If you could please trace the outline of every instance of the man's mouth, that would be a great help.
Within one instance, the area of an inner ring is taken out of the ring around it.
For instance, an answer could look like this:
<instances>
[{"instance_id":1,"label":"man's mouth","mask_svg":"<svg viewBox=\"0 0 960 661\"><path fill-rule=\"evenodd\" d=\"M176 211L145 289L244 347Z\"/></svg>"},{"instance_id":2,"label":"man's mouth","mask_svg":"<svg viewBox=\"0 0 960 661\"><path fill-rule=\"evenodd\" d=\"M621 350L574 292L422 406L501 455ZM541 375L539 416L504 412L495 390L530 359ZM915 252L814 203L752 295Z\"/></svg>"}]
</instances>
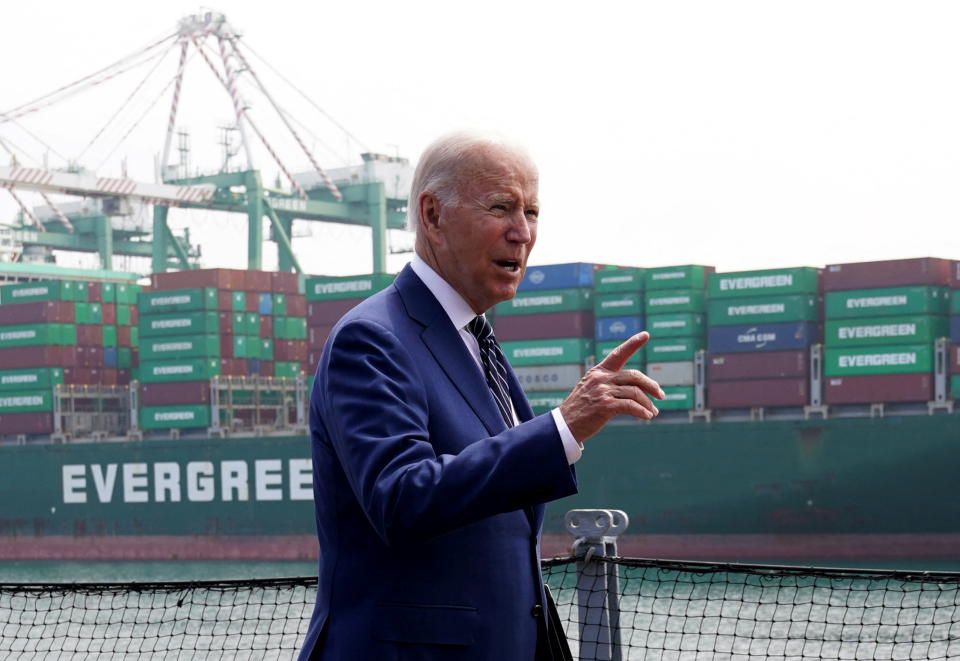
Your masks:
<instances>
[{"instance_id":1,"label":"man's mouth","mask_svg":"<svg viewBox=\"0 0 960 661\"><path fill-rule=\"evenodd\" d=\"M520 267L520 262L517 260L495 260L495 263L500 267L512 273L518 272Z\"/></svg>"}]
</instances>

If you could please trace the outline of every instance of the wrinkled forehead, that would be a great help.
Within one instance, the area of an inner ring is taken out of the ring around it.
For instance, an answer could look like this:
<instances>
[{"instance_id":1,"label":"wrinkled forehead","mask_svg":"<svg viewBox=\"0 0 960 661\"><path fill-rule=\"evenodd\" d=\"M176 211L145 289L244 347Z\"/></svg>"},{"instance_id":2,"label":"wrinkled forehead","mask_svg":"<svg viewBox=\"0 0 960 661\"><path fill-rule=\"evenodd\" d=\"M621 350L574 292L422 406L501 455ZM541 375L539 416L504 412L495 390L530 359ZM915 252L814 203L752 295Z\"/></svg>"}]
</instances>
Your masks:
<instances>
[{"instance_id":1,"label":"wrinkled forehead","mask_svg":"<svg viewBox=\"0 0 960 661\"><path fill-rule=\"evenodd\" d=\"M518 188L528 202L536 202L538 193L538 171L531 158L522 149L501 145L482 145L473 149L464 159L459 169L458 178L463 184L475 183L507 188Z\"/></svg>"}]
</instances>

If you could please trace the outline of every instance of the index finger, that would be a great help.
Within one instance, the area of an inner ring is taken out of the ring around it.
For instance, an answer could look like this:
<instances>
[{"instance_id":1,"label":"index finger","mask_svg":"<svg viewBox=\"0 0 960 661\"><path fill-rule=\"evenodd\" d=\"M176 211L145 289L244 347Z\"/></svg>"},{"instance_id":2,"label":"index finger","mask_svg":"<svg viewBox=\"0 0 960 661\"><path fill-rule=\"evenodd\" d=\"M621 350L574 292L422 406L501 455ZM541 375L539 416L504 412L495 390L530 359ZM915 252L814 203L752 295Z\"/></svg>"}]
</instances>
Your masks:
<instances>
[{"instance_id":1,"label":"index finger","mask_svg":"<svg viewBox=\"0 0 960 661\"><path fill-rule=\"evenodd\" d=\"M650 335L646 330L634 335L612 350L597 366L612 371L618 371L622 369L632 355L650 340Z\"/></svg>"}]
</instances>

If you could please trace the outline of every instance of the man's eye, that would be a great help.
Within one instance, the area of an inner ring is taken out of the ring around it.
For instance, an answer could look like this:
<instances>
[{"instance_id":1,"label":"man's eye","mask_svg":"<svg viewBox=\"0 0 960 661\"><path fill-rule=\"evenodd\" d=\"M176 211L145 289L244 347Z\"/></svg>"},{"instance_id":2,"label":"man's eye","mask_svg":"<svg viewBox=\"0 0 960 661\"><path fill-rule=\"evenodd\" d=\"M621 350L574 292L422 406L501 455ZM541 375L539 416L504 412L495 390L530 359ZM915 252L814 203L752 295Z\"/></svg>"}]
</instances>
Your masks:
<instances>
[{"instance_id":1,"label":"man's eye","mask_svg":"<svg viewBox=\"0 0 960 661\"><path fill-rule=\"evenodd\" d=\"M539 215L539 211L535 209L530 209L525 212L527 217L531 219L532 220L537 220Z\"/></svg>"}]
</instances>

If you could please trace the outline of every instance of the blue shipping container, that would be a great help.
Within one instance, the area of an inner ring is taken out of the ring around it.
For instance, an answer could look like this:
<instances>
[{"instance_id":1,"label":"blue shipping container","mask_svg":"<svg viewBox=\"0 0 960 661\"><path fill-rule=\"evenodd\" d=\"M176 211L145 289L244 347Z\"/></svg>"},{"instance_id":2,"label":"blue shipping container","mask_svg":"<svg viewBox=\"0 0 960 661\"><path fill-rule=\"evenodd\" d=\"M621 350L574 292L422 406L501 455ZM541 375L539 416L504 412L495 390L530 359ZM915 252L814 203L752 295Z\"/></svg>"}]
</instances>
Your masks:
<instances>
[{"instance_id":1,"label":"blue shipping container","mask_svg":"<svg viewBox=\"0 0 960 661\"><path fill-rule=\"evenodd\" d=\"M950 330L950 338L952 343L956 344L960 344L960 315L956 315L951 317Z\"/></svg>"},{"instance_id":2,"label":"blue shipping container","mask_svg":"<svg viewBox=\"0 0 960 661\"><path fill-rule=\"evenodd\" d=\"M804 322L802 323L785 323L727 326L717 326L708 328L708 347L711 352L781 351L807 348L816 342L818 337L818 329L816 323Z\"/></svg>"},{"instance_id":3,"label":"blue shipping container","mask_svg":"<svg viewBox=\"0 0 960 661\"><path fill-rule=\"evenodd\" d=\"M104 366L108 368L116 368L118 361L117 347L103 347L103 358Z\"/></svg>"},{"instance_id":4,"label":"blue shipping container","mask_svg":"<svg viewBox=\"0 0 960 661\"><path fill-rule=\"evenodd\" d=\"M595 339L599 341L624 340L645 329L644 321L644 317L640 316L619 316L617 317L605 317L596 319L595 324L596 328L595 333Z\"/></svg>"},{"instance_id":5,"label":"blue shipping container","mask_svg":"<svg viewBox=\"0 0 960 661\"><path fill-rule=\"evenodd\" d=\"M246 364L247 374L251 375L255 375L260 373L260 359L252 358L246 359Z\"/></svg>"},{"instance_id":6,"label":"blue shipping container","mask_svg":"<svg viewBox=\"0 0 960 661\"><path fill-rule=\"evenodd\" d=\"M258 311L260 315L271 315L272 313L273 303L272 294L266 293L261 293L259 297Z\"/></svg>"},{"instance_id":7,"label":"blue shipping container","mask_svg":"<svg viewBox=\"0 0 960 661\"><path fill-rule=\"evenodd\" d=\"M533 291L587 287L592 287L595 265L591 263L568 263L538 266L528 266L524 277L519 286L519 291Z\"/></svg>"}]
</instances>

